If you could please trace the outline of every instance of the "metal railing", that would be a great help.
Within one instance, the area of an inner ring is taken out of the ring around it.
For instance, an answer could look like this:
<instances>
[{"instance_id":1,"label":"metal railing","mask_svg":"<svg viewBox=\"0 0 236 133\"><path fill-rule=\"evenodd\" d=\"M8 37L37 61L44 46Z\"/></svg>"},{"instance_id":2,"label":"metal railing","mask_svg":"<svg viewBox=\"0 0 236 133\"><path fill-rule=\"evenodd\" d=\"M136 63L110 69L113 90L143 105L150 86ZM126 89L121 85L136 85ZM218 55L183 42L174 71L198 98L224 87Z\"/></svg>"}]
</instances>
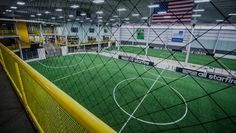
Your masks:
<instances>
[{"instance_id":1,"label":"metal railing","mask_svg":"<svg viewBox=\"0 0 236 133\"><path fill-rule=\"evenodd\" d=\"M0 36L9 36L16 35L16 31L14 30L0 30Z\"/></svg>"}]
</instances>

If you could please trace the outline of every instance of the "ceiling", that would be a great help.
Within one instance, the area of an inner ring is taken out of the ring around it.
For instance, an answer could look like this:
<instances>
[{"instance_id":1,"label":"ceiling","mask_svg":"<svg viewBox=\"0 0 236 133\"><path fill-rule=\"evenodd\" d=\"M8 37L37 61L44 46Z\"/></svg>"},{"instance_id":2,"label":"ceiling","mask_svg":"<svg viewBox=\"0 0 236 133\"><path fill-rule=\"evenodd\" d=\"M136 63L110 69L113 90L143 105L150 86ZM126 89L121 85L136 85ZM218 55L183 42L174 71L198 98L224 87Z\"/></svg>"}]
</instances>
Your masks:
<instances>
[{"instance_id":1,"label":"ceiling","mask_svg":"<svg viewBox=\"0 0 236 133\"><path fill-rule=\"evenodd\" d=\"M147 6L155 2L165 1L163 0L105 0L105 2L101 4L97 4L93 3L93 0L0 0L0 18L21 18L33 20L40 20L54 22L79 21L77 22L91 22L96 23L99 21L103 20L103 23L107 22L112 23L118 23L119 19L112 16L119 15L118 8L124 8L128 10L119 13L123 22L132 23L142 23L146 22L140 18L145 17L149 17L150 10ZM198 4L198 9L205 9L205 11L200 13L202 17L197 18L197 22L202 23L215 23L217 19L224 19L230 13L236 13L236 0L211 0L211 2ZM230 16L229 21L235 24L236 20L236 16ZM6 10L9 10L11 6L17 6L17 10L11 8L12 12L6 12ZM79 5L79 8L75 9L71 8L70 5ZM25 5L20 5L15 4L19 1L25 2ZM63 9L62 13L54 10L58 8ZM103 14L100 15L96 13L98 11L103 11ZM83 12L87 13L87 16L81 16L80 13L85 13ZM138 17L132 16L132 14L139 14ZM43 15L40 16L36 15L39 13ZM46 11L51 13L45 14ZM35 17L30 16L35 14ZM61 15L64 18L60 18ZM98 18L99 16L104 18ZM73 16L68 17L72 14ZM129 18L129 20L127 19L124 18Z\"/></svg>"}]
</instances>

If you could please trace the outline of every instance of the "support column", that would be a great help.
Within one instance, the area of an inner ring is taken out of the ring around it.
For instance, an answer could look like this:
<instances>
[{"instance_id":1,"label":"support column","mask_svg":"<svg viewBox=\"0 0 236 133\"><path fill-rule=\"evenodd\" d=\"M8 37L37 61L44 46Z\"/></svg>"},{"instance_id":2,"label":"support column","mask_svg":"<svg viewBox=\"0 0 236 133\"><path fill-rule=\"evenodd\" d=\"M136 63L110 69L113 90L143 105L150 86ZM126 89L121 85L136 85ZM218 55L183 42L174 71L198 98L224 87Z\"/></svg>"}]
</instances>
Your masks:
<instances>
[{"instance_id":1,"label":"support column","mask_svg":"<svg viewBox=\"0 0 236 133\"><path fill-rule=\"evenodd\" d=\"M98 24L98 45L97 43L98 47L97 49L99 53L101 50L101 37L100 24Z\"/></svg>"},{"instance_id":2,"label":"support column","mask_svg":"<svg viewBox=\"0 0 236 133\"><path fill-rule=\"evenodd\" d=\"M148 25L148 31L146 45L145 52L145 56L147 56L149 47L149 43L150 33L150 25Z\"/></svg>"},{"instance_id":3,"label":"support column","mask_svg":"<svg viewBox=\"0 0 236 133\"><path fill-rule=\"evenodd\" d=\"M187 64L189 59L190 50L191 50L191 44L193 43L191 42L192 41L193 35L194 34L195 24L192 25L192 30L191 31L192 34L191 33L190 39L188 43L186 51L187 50L187 54L186 53L185 64ZM190 43L191 42L191 43Z\"/></svg>"},{"instance_id":4,"label":"support column","mask_svg":"<svg viewBox=\"0 0 236 133\"><path fill-rule=\"evenodd\" d=\"M135 28L133 24L132 37L133 35L132 40L132 45L134 45L134 44L135 38L134 40L135 36L134 38L135 30Z\"/></svg>"},{"instance_id":5,"label":"support column","mask_svg":"<svg viewBox=\"0 0 236 133\"><path fill-rule=\"evenodd\" d=\"M150 7L149 14L149 18L147 26L148 26L148 32L146 44L145 51L145 56L147 56L149 47L150 31L151 22L151 18L150 20L152 14L151 11L152 11Z\"/></svg>"},{"instance_id":6,"label":"support column","mask_svg":"<svg viewBox=\"0 0 236 133\"><path fill-rule=\"evenodd\" d=\"M117 46L118 44L118 51L120 51L121 37L121 20L120 11L119 13L119 37L117 38L119 38L118 42Z\"/></svg>"},{"instance_id":7,"label":"support column","mask_svg":"<svg viewBox=\"0 0 236 133\"><path fill-rule=\"evenodd\" d=\"M189 56L191 48L192 40L194 34L195 26L197 22L197 18L195 17L193 21L192 19L192 27L190 39L186 48L186 50L187 54L186 52L185 64L187 64L189 60ZM198 9L199 4L198 6L197 4L196 9Z\"/></svg>"},{"instance_id":8,"label":"support column","mask_svg":"<svg viewBox=\"0 0 236 133\"><path fill-rule=\"evenodd\" d=\"M20 54L21 59L25 59L23 57L22 47L21 46L21 42L19 41L17 41L20 53Z\"/></svg>"},{"instance_id":9,"label":"support column","mask_svg":"<svg viewBox=\"0 0 236 133\"><path fill-rule=\"evenodd\" d=\"M43 41L43 48L45 43L45 42L42 29L42 24L40 24L40 34L41 38Z\"/></svg>"},{"instance_id":10,"label":"support column","mask_svg":"<svg viewBox=\"0 0 236 133\"><path fill-rule=\"evenodd\" d=\"M36 50L38 51L37 52L39 57L37 57L41 60L42 59L46 59L45 48L40 48Z\"/></svg>"},{"instance_id":11,"label":"support column","mask_svg":"<svg viewBox=\"0 0 236 133\"><path fill-rule=\"evenodd\" d=\"M68 46L68 35L66 34L65 36L66 46Z\"/></svg>"},{"instance_id":12,"label":"support column","mask_svg":"<svg viewBox=\"0 0 236 133\"><path fill-rule=\"evenodd\" d=\"M216 42L213 49L213 54L215 54L217 48L220 35L220 31L221 31L223 25L220 25L220 27L217 38Z\"/></svg>"},{"instance_id":13,"label":"support column","mask_svg":"<svg viewBox=\"0 0 236 133\"><path fill-rule=\"evenodd\" d=\"M21 59L23 59L23 54L21 45L20 38L17 39L19 40L15 39L17 44L18 44L18 46L20 54ZM15 25L16 34L19 36L19 33L16 22Z\"/></svg>"},{"instance_id":14,"label":"support column","mask_svg":"<svg viewBox=\"0 0 236 133\"><path fill-rule=\"evenodd\" d=\"M61 46L62 55L64 56L68 54L68 46Z\"/></svg>"},{"instance_id":15,"label":"support column","mask_svg":"<svg viewBox=\"0 0 236 133\"><path fill-rule=\"evenodd\" d=\"M81 24L82 33L81 34L82 34L81 36L82 36L82 38L83 40L80 41L86 42L84 40L86 40L86 38L84 37L84 30L85 30L82 23ZM87 42L87 41L86 41Z\"/></svg>"},{"instance_id":16,"label":"support column","mask_svg":"<svg viewBox=\"0 0 236 133\"><path fill-rule=\"evenodd\" d=\"M58 46L57 36L56 29L54 26L54 32L55 44Z\"/></svg>"}]
</instances>

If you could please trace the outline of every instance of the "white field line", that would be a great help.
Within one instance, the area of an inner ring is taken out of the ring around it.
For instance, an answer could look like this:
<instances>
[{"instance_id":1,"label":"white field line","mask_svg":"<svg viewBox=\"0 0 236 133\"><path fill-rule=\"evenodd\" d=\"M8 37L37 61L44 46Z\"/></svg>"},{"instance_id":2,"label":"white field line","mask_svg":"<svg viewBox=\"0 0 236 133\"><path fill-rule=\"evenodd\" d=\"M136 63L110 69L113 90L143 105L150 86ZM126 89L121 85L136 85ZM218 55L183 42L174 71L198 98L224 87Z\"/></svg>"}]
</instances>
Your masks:
<instances>
[{"instance_id":1,"label":"white field line","mask_svg":"<svg viewBox=\"0 0 236 133\"><path fill-rule=\"evenodd\" d=\"M165 70L162 70L161 74L160 72L160 76L159 74L156 79L152 85L148 90L144 96L134 110L125 123L120 130L119 133L121 133L124 129L133 116L141 105L152 89L156 83L159 79L160 77L163 73Z\"/></svg>"},{"instance_id":2,"label":"white field line","mask_svg":"<svg viewBox=\"0 0 236 133\"><path fill-rule=\"evenodd\" d=\"M57 79L51 82L56 82L61 80L64 79L65 79L70 77L81 73L95 68L100 67L111 62L112 61L108 61L108 62L104 64L100 64L93 67L91 67L87 69L80 71L70 75L65 76L61 78Z\"/></svg>"},{"instance_id":3,"label":"white field line","mask_svg":"<svg viewBox=\"0 0 236 133\"><path fill-rule=\"evenodd\" d=\"M152 85L148 90L142 99L139 103L134 110L125 123L120 130L119 133L121 133L124 129L133 116L141 105L152 89L159 79L163 73L164 72L167 70L163 69L159 75L158 75L156 79ZM171 59L173 58L172 56Z\"/></svg>"},{"instance_id":4,"label":"white field line","mask_svg":"<svg viewBox=\"0 0 236 133\"><path fill-rule=\"evenodd\" d=\"M131 116L131 114L129 113L120 106L116 99L115 93L118 86L124 82L124 81L133 80L137 78L128 78L130 79L126 79L121 81L114 87L113 92L113 98L116 104L123 112L129 116L133 117L132 118L144 123L154 125L169 125L174 124L184 119L187 114L188 109L187 105L188 106L186 101L184 97L182 96L180 92L179 92L173 87L169 85L168 85L176 94L180 96L185 105L185 111L183 115L178 119L174 121L159 123L161 122L153 122L144 120L140 118L134 117L136 116ZM156 79L146 78L138 78L141 79L150 80L154 81ZM165 83L159 81L157 82L164 85Z\"/></svg>"},{"instance_id":5,"label":"white field line","mask_svg":"<svg viewBox=\"0 0 236 133\"><path fill-rule=\"evenodd\" d=\"M178 78L180 77L176 78L165 76L161 76L164 78L174 80L179 79L183 79L188 77L190 75L185 75L184 77ZM147 73L151 74L149 75L157 76L157 74L152 73L146 69L146 66L144 66L144 70L148 72Z\"/></svg>"},{"instance_id":6,"label":"white field line","mask_svg":"<svg viewBox=\"0 0 236 133\"><path fill-rule=\"evenodd\" d=\"M78 63L73 65L63 66L49 66L44 64L39 61L36 62L43 66L47 68L55 69L64 68L72 67L76 66L81 63L83 62L83 60Z\"/></svg>"},{"instance_id":7,"label":"white field line","mask_svg":"<svg viewBox=\"0 0 236 133\"><path fill-rule=\"evenodd\" d=\"M33 58L35 59L23 60L28 63L30 62L42 60L43 59L37 58Z\"/></svg>"}]
</instances>

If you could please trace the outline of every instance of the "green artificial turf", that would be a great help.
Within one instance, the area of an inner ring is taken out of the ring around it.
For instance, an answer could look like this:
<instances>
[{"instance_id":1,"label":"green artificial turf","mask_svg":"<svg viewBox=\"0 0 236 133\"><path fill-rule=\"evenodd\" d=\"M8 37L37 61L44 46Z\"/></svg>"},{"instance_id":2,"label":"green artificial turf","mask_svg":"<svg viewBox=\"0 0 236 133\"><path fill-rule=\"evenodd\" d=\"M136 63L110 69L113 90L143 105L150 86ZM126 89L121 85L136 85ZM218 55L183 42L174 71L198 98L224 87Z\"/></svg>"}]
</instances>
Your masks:
<instances>
[{"instance_id":1,"label":"green artificial turf","mask_svg":"<svg viewBox=\"0 0 236 133\"><path fill-rule=\"evenodd\" d=\"M232 70L236 70L236 60L231 59L221 58L216 61L215 60L216 56L215 58L211 56L202 55L198 54L194 54L190 53L189 58L189 63L197 64L202 65L214 67L228 69ZM149 48L151 49L148 49L148 54L146 55L160 58L176 60L184 62L185 60L186 54L181 52L168 51L168 50L153 49ZM145 49L140 47L125 46L121 46L120 50L124 52L128 52L137 54L142 55L146 54L145 53ZM109 49L107 50L114 50L118 48L114 47ZM173 52L174 56L174 59L172 55L171 55Z\"/></svg>"},{"instance_id":2,"label":"green artificial turf","mask_svg":"<svg viewBox=\"0 0 236 133\"><path fill-rule=\"evenodd\" d=\"M124 81L118 86L117 86L115 94L117 101L124 110L131 114L151 86L161 73L161 75L144 101L133 116L148 121L158 123L165 123L178 120L185 112L185 104L181 98L173 89L173 88L181 94L187 102L187 115L180 121L175 124L167 125L158 125L148 124L132 119L128 123L123 132L126 133L159 132L163 131L170 132L229 132L234 132L236 128L232 121L236 122L235 120L236 110L236 101L235 97L236 91L236 87L229 84L220 83L215 81L194 77L184 77L185 75L178 73L142 65L121 60L98 55L86 54L82 54L78 55L73 55L56 57L28 63L34 68L47 78L54 83L61 89L118 132L127 120L128 117L116 104L113 98L113 92L114 88L119 82ZM228 115L232 117L232 120L228 119ZM169 85L165 85L167 81Z\"/></svg>"}]
</instances>

